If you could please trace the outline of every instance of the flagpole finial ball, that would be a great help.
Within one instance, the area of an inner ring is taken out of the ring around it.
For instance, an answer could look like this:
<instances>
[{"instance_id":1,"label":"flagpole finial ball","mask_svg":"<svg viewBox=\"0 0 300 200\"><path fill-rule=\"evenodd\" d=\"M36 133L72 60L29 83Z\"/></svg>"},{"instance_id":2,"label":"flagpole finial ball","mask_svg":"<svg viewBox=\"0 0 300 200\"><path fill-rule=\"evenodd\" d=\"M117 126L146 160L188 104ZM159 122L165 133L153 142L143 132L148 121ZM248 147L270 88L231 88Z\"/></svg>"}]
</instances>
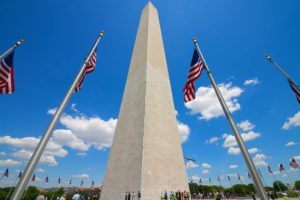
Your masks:
<instances>
[{"instance_id":1,"label":"flagpole finial ball","mask_svg":"<svg viewBox=\"0 0 300 200\"><path fill-rule=\"evenodd\" d=\"M100 31L100 36L104 36L104 31L102 31L101 33Z\"/></svg>"},{"instance_id":2,"label":"flagpole finial ball","mask_svg":"<svg viewBox=\"0 0 300 200\"><path fill-rule=\"evenodd\" d=\"M197 41L195 37L193 37L192 40L194 43L197 43Z\"/></svg>"},{"instance_id":3,"label":"flagpole finial ball","mask_svg":"<svg viewBox=\"0 0 300 200\"><path fill-rule=\"evenodd\" d=\"M267 60L272 61L272 59L268 54L264 54L264 56Z\"/></svg>"},{"instance_id":4,"label":"flagpole finial ball","mask_svg":"<svg viewBox=\"0 0 300 200\"><path fill-rule=\"evenodd\" d=\"M19 45L23 43L24 41L24 39L21 39L15 44Z\"/></svg>"}]
</instances>

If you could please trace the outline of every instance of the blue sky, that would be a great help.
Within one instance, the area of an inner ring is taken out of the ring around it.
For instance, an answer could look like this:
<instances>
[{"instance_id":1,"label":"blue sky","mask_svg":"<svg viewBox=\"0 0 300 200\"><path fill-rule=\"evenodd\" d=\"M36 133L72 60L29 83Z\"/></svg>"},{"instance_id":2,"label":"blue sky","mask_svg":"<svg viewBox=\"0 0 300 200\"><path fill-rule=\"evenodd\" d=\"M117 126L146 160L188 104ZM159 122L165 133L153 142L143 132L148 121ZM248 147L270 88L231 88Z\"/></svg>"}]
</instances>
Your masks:
<instances>
[{"instance_id":1,"label":"blue sky","mask_svg":"<svg viewBox=\"0 0 300 200\"><path fill-rule=\"evenodd\" d=\"M210 176L214 184L218 184L216 180L217 176L226 177L222 182L226 187L228 183L226 176L238 173L248 182L246 166L232 138L229 126L212 91L207 75L203 73L197 82L197 100L184 106L182 89L184 85L193 50L192 36L196 36L204 56L233 112L234 119L247 139L246 145L251 150L254 160L263 173L266 183L271 184L272 178L265 170L268 163L276 172L281 161L290 170L288 166L289 161L294 155L300 163L300 138L299 134L300 118L299 106L286 81L273 66L263 58L263 53L269 53L299 84L300 64L299 56L300 50L300 25L299 1L294 0L289 2L265 0L244 2L215 0L165 1L153 0L153 4L157 7L159 14L175 107L178 113L179 129L184 141L182 144L184 155L195 158L197 163L188 163L188 177L196 181L201 177L205 181ZM59 175L65 183L72 178L74 185L79 185L82 178L88 186L92 180L101 185L104 176L112 138L117 119L141 12L147 1L92 0L88 1L39 1L35 0L23 1L2 1L0 12L2 26L0 51L4 51L20 38L25 38L25 43L17 49L15 57L15 93L11 95L1 95L0 100L1 119L0 140L0 170L4 171L8 165L11 172L10 178L1 181L0 186L12 184L19 170L23 170L33 148L50 121L53 108L58 106L80 67L87 53L100 31L105 30L105 35L99 46L96 70L86 77L82 90L72 97L59 124L47 151L38 167L37 176L42 179L49 175L50 185L55 185ZM300 171L288 171L293 180L300 179ZM277 178L285 182L289 179L283 174L277 174ZM34 185L46 185L41 182L35 182ZM236 178L232 178L232 183L237 183Z\"/></svg>"}]
</instances>

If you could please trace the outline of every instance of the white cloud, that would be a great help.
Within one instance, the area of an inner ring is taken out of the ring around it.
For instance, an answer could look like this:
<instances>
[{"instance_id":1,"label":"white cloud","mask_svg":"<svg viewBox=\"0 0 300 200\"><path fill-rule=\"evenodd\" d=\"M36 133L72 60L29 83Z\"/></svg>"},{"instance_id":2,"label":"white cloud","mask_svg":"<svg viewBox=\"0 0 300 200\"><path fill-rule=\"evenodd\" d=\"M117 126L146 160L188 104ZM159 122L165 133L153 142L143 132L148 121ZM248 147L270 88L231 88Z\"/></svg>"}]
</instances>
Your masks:
<instances>
[{"instance_id":1,"label":"white cloud","mask_svg":"<svg viewBox=\"0 0 300 200\"><path fill-rule=\"evenodd\" d=\"M262 154L256 154L253 158L253 160L258 160L265 159L268 157L266 155Z\"/></svg>"},{"instance_id":2,"label":"white cloud","mask_svg":"<svg viewBox=\"0 0 300 200\"><path fill-rule=\"evenodd\" d=\"M192 114L200 114L200 115L199 119L210 120L210 119L219 117L224 115L224 114L213 88L211 86L209 87L199 87L196 93L196 99L192 101L185 104L185 106L189 109L190 109ZM223 96L229 109L232 113L238 110L240 110L240 105L237 98L240 96L243 91L242 89L236 86L232 86L232 83L223 84L225 83L223 83L218 85L219 89Z\"/></svg>"},{"instance_id":3,"label":"white cloud","mask_svg":"<svg viewBox=\"0 0 300 200\"><path fill-rule=\"evenodd\" d=\"M76 103L72 103L71 106L71 110L72 110L77 113L79 113L79 112L76 107L78 105Z\"/></svg>"},{"instance_id":4,"label":"white cloud","mask_svg":"<svg viewBox=\"0 0 300 200\"><path fill-rule=\"evenodd\" d=\"M249 133L242 133L241 135L245 143L246 142L252 140L260 136L260 133L252 131L247 132ZM232 147L237 146L237 143L235 137L233 135L229 135L225 140L223 144L224 147Z\"/></svg>"},{"instance_id":5,"label":"white cloud","mask_svg":"<svg viewBox=\"0 0 300 200\"><path fill-rule=\"evenodd\" d=\"M300 111L299 111L292 117L288 118L286 122L284 122L284 126L283 124L282 129L287 130L291 128L291 127L295 127L300 126Z\"/></svg>"},{"instance_id":6,"label":"white cloud","mask_svg":"<svg viewBox=\"0 0 300 200\"><path fill-rule=\"evenodd\" d=\"M211 171L205 169L201 171L201 174L209 174L210 172Z\"/></svg>"},{"instance_id":7,"label":"white cloud","mask_svg":"<svg viewBox=\"0 0 300 200\"><path fill-rule=\"evenodd\" d=\"M242 121L236 125L243 131L247 131L254 130L252 129L256 126L248 120L244 120L246 121Z\"/></svg>"},{"instance_id":8,"label":"white cloud","mask_svg":"<svg viewBox=\"0 0 300 200\"><path fill-rule=\"evenodd\" d=\"M7 154L4 152L0 152L0 156L5 156Z\"/></svg>"},{"instance_id":9,"label":"white cloud","mask_svg":"<svg viewBox=\"0 0 300 200\"><path fill-rule=\"evenodd\" d=\"M233 164L228 167L230 168L228 169L234 169L239 168L237 167L239 166L234 164L233 166Z\"/></svg>"},{"instance_id":10,"label":"white cloud","mask_svg":"<svg viewBox=\"0 0 300 200\"><path fill-rule=\"evenodd\" d=\"M300 154L299 156L295 156L293 157L296 161L300 161Z\"/></svg>"},{"instance_id":11,"label":"white cloud","mask_svg":"<svg viewBox=\"0 0 300 200\"><path fill-rule=\"evenodd\" d=\"M239 152L241 152L239 147L229 147L228 152L228 154L233 155L237 155L241 153Z\"/></svg>"},{"instance_id":12,"label":"white cloud","mask_svg":"<svg viewBox=\"0 0 300 200\"><path fill-rule=\"evenodd\" d=\"M212 166L207 163L203 163L202 162L201 167L206 168L212 168L210 167Z\"/></svg>"},{"instance_id":13,"label":"white cloud","mask_svg":"<svg viewBox=\"0 0 300 200\"><path fill-rule=\"evenodd\" d=\"M73 178L79 178L80 179L89 178L89 175L87 174L79 174L75 175L72 175Z\"/></svg>"},{"instance_id":14,"label":"white cloud","mask_svg":"<svg viewBox=\"0 0 300 200\"><path fill-rule=\"evenodd\" d=\"M216 136L213 137L208 140L207 139L205 143L212 144L218 141L220 138Z\"/></svg>"},{"instance_id":15,"label":"white cloud","mask_svg":"<svg viewBox=\"0 0 300 200\"><path fill-rule=\"evenodd\" d=\"M54 156L55 155L47 155L46 152L44 152L41 157L39 163L48 164L46 165L52 166L56 166L58 164ZM20 150L15 152L11 155L13 156L26 161L29 160L33 153L33 151L22 149Z\"/></svg>"},{"instance_id":16,"label":"white cloud","mask_svg":"<svg viewBox=\"0 0 300 200\"><path fill-rule=\"evenodd\" d=\"M90 145L86 143L81 139L80 139L75 135L73 134L71 130L57 129L53 132L53 140L57 143L61 145L65 145L70 147L73 149L81 151L86 151L89 149Z\"/></svg>"},{"instance_id":17,"label":"white cloud","mask_svg":"<svg viewBox=\"0 0 300 200\"><path fill-rule=\"evenodd\" d=\"M224 133L224 135L223 133L221 137L224 139L226 139L229 135L226 133Z\"/></svg>"},{"instance_id":18,"label":"white cloud","mask_svg":"<svg viewBox=\"0 0 300 200\"><path fill-rule=\"evenodd\" d=\"M84 157L88 154L84 152L79 152L78 151L77 156Z\"/></svg>"},{"instance_id":19,"label":"white cloud","mask_svg":"<svg viewBox=\"0 0 300 200\"><path fill-rule=\"evenodd\" d=\"M257 167L267 167L268 165L266 161L264 160L268 157L266 155L262 154L257 154L252 158L254 163Z\"/></svg>"},{"instance_id":20,"label":"white cloud","mask_svg":"<svg viewBox=\"0 0 300 200\"><path fill-rule=\"evenodd\" d=\"M259 79L255 77L255 78L247 80L245 80L244 85L247 86L253 86L258 84L261 82L258 80Z\"/></svg>"},{"instance_id":21,"label":"white cloud","mask_svg":"<svg viewBox=\"0 0 300 200\"><path fill-rule=\"evenodd\" d=\"M198 176L192 176L191 179L193 182L194 183L199 183L200 179L200 177Z\"/></svg>"},{"instance_id":22,"label":"white cloud","mask_svg":"<svg viewBox=\"0 0 300 200\"><path fill-rule=\"evenodd\" d=\"M44 173L45 171L45 170L41 168L37 168L35 171L35 172L40 173Z\"/></svg>"},{"instance_id":23,"label":"white cloud","mask_svg":"<svg viewBox=\"0 0 300 200\"><path fill-rule=\"evenodd\" d=\"M76 116L74 117L70 115L64 114L63 114L60 120L61 124L65 126L72 131L73 134L79 139L83 141L87 144L92 145L97 149L99 150L103 149L108 148L111 146L117 122L117 119L110 118L110 119L106 121L97 116L92 117L80 116ZM77 147L79 148L82 149L82 145L81 147ZM87 149L87 146L83 147Z\"/></svg>"},{"instance_id":24,"label":"white cloud","mask_svg":"<svg viewBox=\"0 0 300 200\"><path fill-rule=\"evenodd\" d=\"M190 134L190 130L189 126L183 123L179 122L178 123L178 127L179 133L181 140L182 144L183 143L188 140L189 134Z\"/></svg>"},{"instance_id":25,"label":"white cloud","mask_svg":"<svg viewBox=\"0 0 300 200\"><path fill-rule=\"evenodd\" d=\"M47 114L54 115L56 112L57 108L51 108L53 109L49 109L47 112Z\"/></svg>"},{"instance_id":26,"label":"white cloud","mask_svg":"<svg viewBox=\"0 0 300 200\"><path fill-rule=\"evenodd\" d=\"M294 146L299 144L293 141L288 142L285 146Z\"/></svg>"},{"instance_id":27,"label":"white cloud","mask_svg":"<svg viewBox=\"0 0 300 200\"><path fill-rule=\"evenodd\" d=\"M195 168L199 167L199 164L194 163L193 161L189 160L186 164L186 168L189 169Z\"/></svg>"},{"instance_id":28,"label":"white cloud","mask_svg":"<svg viewBox=\"0 0 300 200\"><path fill-rule=\"evenodd\" d=\"M252 148L248 149L248 150L250 154L254 154L258 152L260 150L257 148Z\"/></svg>"},{"instance_id":29,"label":"white cloud","mask_svg":"<svg viewBox=\"0 0 300 200\"><path fill-rule=\"evenodd\" d=\"M5 159L7 160L0 160L0 166L3 167L7 167L16 166L21 164L21 162L10 159Z\"/></svg>"}]
</instances>

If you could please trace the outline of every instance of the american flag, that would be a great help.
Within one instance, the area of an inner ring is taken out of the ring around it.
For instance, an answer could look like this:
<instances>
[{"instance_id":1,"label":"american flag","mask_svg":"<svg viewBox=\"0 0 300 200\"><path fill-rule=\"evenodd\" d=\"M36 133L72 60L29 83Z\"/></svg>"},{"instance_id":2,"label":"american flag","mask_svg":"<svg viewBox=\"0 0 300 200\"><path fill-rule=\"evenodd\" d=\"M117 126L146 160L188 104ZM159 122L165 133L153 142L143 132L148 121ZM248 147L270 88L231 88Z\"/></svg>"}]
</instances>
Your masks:
<instances>
[{"instance_id":1,"label":"american flag","mask_svg":"<svg viewBox=\"0 0 300 200\"><path fill-rule=\"evenodd\" d=\"M195 88L194 81L199 78L204 68L204 62L203 60L196 49L195 48L193 55L187 81L184 87L184 102L188 102L194 99L195 99Z\"/></svg>"},{"instance_id":2,"label":"american flag","mask_svg":"<svg viewBox=\"0 0 300 200\"><path fill-rule=\"evenodd\" d=\"M72 184L72 180L70 180L69 183L70 186Z\"/></svg>"},{"instance_id":3,"label":"american flag","mask_svg":"<svg viewBox=\"0 0 300 200\"><path fill-rule=\"evenodd\" d=\"M94 186L95 184L93 180L91 185Z\"/></svg>"},{"instance_id":4,"label":"american flag","mask_svg":"<svg viewBox=\"0 0 300 200\"><path fill-rule=\"evenodd\" d=\"M49 181L48 175L45 179L45 182L48 183Z\"/></svg>"},{"instance_id":5,"label":"american flag","mask_svg":"<svg viewBox=\"0 0 300 200\"><path fill-rule=\"evenodd\" d=\"M59 176L58 183L59 185L61 182L61 178Z\"/></svg>"},{"instance_id":6,"label":"american flag","mask_svg":"<svg viewBox=\"0 0 300 200\"><path fill-rule=\"evenodd\" d=\"M14 51L13 51L8 55L4 58L5 59L0 60L0 94L9 94L13 93L15 89L14 86L14 70L13 65Z\"/></svg>"},{"instance_id":7,"label":"american flag","mask_svg":"<svg viewBox=\"0 0 300 200\"><path fill-rule=\"evenodd\" d=\"M221 181L220 176L219 175L217 179L220 183Z\"/></svg>"},{"instance_id":8,"label":"american flag","mask_svg":"<svg viewBox=\"0 0 300 200\"><path fill-rule=\"evenodd\" d=\"M300 105L300 95L296 87L292 82L293 81L289 81L289 84L292 90L293 91L298 102Z\"/></svg>"},{"instance_id":9,"label":"american flag","mask_svg":"<svg viewBox=\"0 0 300 200\"><path fill-rule=\"evenodd\" d=\"M299 165L298 164L294 158L293 158L291 162L290 161L290 166L295 169L298 168Z\"/></svg>"},{"instance_id":10,"label":"american flag","mask_svg":"<svg viewBox=\"0 0 300 200\"><path fill-rule=\"evenodd\" d=\"M273 172L270 166L268 166L268 172L272 174L273 174Z\"/></svg>"},{"instance_id":11,"label":"american flag","mask_svg":"<svg viewBox=\"0 0 300 200\"><path fill-rule=\"evenodd\" d=\"M88 74L94 71L95 70L96 60L96 55L97 57L96 50L97 50L96 48L92 55L90 59L86 65L85 70L78 83L75 88L75 91L78 92L81 88L86 74Z\"/></svg>"},{"instance_id":12,"label":"american flag","mask_svg":"<svg viewBox=\"0 0 300 200\"><path fill-rule=\"evenodd\" d=\"M212 183L211 180L210 176L209 179L210 185Z\"/></svg>"},{"instance_id":13,"label":"american flag","mask_svg":"<svg viewBox=\"0 0 300 200\"><path fill-rule=\"evenodd\" d=\"M19 178L21 178L22 174L22 172L20 170L18 177Z\"/></svg>"},{"instance_id":14,"label":"american flag","mask_svg":"<svg viewBox=\"0 0 300 200\"><path fill-rule=\"evenodd\" d=\"M230 183L230 176L228 176L228 180Z\"/></svg>"},{"instance_id":15,"label":"american flag","mask_svg":"<svg viewBox=\"0 0 300 200\"><path fill-rule=\"evenodd\" d=\"M4 176L8 177L9 175L9 169L7 168L3 174L3 176Z\"/></svg>"},{"instance_id":16,"label":"american flag","mask_svg":"<svg viewBox=\"0 0 300 200\"><path fill-rule=\"evenodd\" d=\"M84 183L84 181L82 179L80 185L81 187Z\"/></svg>"},{"instance_id":17,"label":"american flag","mask_svg":"<svg viewBox=\"0 0 300 200\"><path fill-rule=\"evenodd\" d=\"M239 174L238 175L238 180L241 181L241 178Z\"/></svg>"},{"instance_id":18,"label":"american flag","mask_svg":"<svg viewBox=\"0 0 300 200\"><path fill-rule=\"evenodd\" d=\"M35 174L34 174L31 180L32 182L35 181L36 177Z\"/></svg>"},{"instance_id":19,"label":"american flag","mask_svg":"<svg viewBox=\"0 0 300 200\"><path fill-rule=\"evenodd\" d=\"M280 172L285 170L285 169L282 163L281 163L279 168Z\"/></svg>"}]
</instances>

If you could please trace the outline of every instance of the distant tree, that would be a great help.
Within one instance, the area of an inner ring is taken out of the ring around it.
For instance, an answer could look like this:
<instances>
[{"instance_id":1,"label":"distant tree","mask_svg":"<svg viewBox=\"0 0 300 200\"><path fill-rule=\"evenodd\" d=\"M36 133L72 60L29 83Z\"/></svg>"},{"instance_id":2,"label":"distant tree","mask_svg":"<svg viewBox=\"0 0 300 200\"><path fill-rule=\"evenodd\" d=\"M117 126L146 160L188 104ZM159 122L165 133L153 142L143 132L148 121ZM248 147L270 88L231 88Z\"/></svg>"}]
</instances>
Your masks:
<instances>
[{"instance_id":1,"label":"distant tree","mask_svg":"<svg viewBox=\"0 0 300 200\"><path fill-rule=\"evenodd\" d=\"M24 200L31 200L35 199L38 195L39 194L39 190L34 186L29 186L27 190L26 194L24 198Z\"/></svg>"},{"instance_id":2,"label":"distant tree","mask_svg":"<svg viewBox=\"0 0 300 200\"><path fill-rule=\"evenodd\" d=\"M295 181L295 188L298 190L300 190L300 180L296 180L298 181Z\"/></svg>"},{"instance_id":3,"label":"distant tree","mask_svg":"<svg viewBox=\"0 0 300 200\"><path fill-rule=\"evenodd\" d=\"M0 194L0 199L5 199L7 195L7 191L6 193L4 190L3 191L1 187Z\"/></svg>"},{"instance_id":4,"label":"distant tree","mask_svg":"<svg viewBox=\"0 0 300 200\"><path fill-rule=\"evenodd\" d=\"M64 193L64 188L62 186L61 189L60 187L56 193L56 196L60 196L59 197L63 195Z\"/></svg>"},{"instance_id":5,"label":"distant tree","mask_svg":"<svg viewBox=\"0 0 300 200\"><path fill-rule=\"evenodd\" d=\"M287 186L283 183L280 181L275 181L274 180L273 185L274 190L278 192L279 190L280 192L280 188L283 192L284 191L288 190Z\"/></svg>"}]
</instances>

